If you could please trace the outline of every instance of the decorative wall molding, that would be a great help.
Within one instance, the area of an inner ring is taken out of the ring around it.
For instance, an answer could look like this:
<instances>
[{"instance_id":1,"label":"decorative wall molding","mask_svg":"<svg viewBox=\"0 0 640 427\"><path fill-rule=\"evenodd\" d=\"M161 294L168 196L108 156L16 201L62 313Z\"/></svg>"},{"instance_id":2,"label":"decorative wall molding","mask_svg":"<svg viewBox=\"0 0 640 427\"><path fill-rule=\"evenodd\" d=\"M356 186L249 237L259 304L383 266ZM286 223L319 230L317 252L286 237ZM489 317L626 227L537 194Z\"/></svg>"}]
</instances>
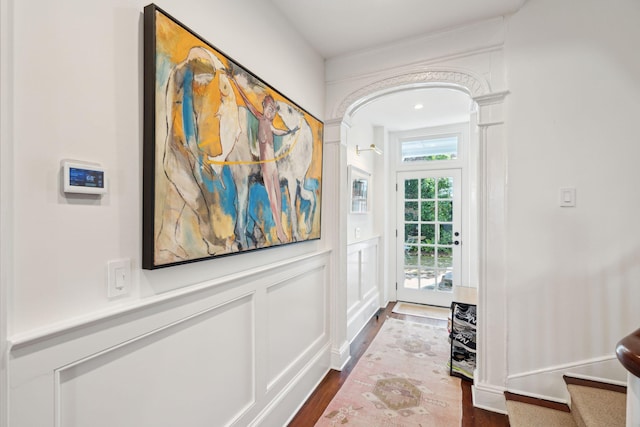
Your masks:
<instances>
[{"instance_id":1,"label":"decorative wall molding","mask_svg":"<svg viewBox=\"0 0 640 427\"><path fill-rule=\"evenodd\" d=\"M376 237L352 243L347 246L347 255L349 260L347 268L347 294L355 297L353 301L348 300L347 315L347 341L351 342L368 321L379 309L379 296L381 292L380 279L378 275L378 269L371 267L379 264L379 245L380 237Z\"/></svg>"},{"instance_id":2,"label":"decorative wall molding","mask_svg":"<svg viewBox=\"0 0 640 427\"><path fill-rule=\"evenodd\" d=\"M200 292L211 288L245 281L249 278L259 277L280 270L285 270L289 266L315 258L329 256L330 250L323 250L298 257L240 272L179 289L129 304L119 306L115 308L93 313L81 318L76 318L10 337L9 339L10 351L61 335L77 329L141 310L146 308Z\"/></svg>"},{"instance_id":3,"label":"decorative wall molding","mask_svg":"<svg viewBox=\"0 0 640 427\"><path fill-rule=\"evenodd\" d=\"M473 98L490 93L490 85L486 80L468 70L444 69L433 68L428 70L407 73L383 79L367 85L346 96L334 112L333 117L342 117L351 115L360 108L379 96L405 89L414 89L422 87L453 87L465 91Z\"/></svg>"},{"instance_id":4,"label":"decorative wall molding","mask_svg":"<svg viewBox=\"0 0 640 427\"><path fill-rule=\"evenodd\" d=\"M350 80L349 86L356 89L350 92L344 91L345 96L336 96L335 109L329 113L332 118L347 120L362 107L383 96L397 92L422 88L449 88L467 93L475 103L470 112L475 115L471 121L479 132L473 132L471 144L478 144L478 204L477 219L479 244L478 267L479 319L491 319L479 323L478 356L477 380L480 399L479 404L503 414L506 409L502 393L506 380L506 327L488 328L489 324L505 325L506 311L504 301L506 297L503 267L506 254L505 224L504 217L506 202L506 180L505 101L508 91L492 92L492 84L503 88L501 58L493 52L483 54L487 60L490 55L491 63L487 69L487 64L471 58L467 63L472 67L461 69L455 65L423 66L424 70L389 70L387 76L379 77L361 76ZM337 278L343 282L348 278L344 274ZM490 299L489 295L502 295L496 300ZM484 76L494 76L493 69L496 73L491 82Z\"/></svg>"},{"instance_id":5,"label":"decorative wall molding","mask_svg":"<svg viewBox=\"0 0 640 427\"><path fill-rule=\"evenodd\" d=\"M503 387L497 387L490 384L475 382L472 389L473 391L473 405L475 407L507 415L506 402L504 396L504 392L507 390Z\"/></svg>"},{"instance_id":6,"label":"decorative wall molding","mask_svg":"<svg viewBox=\"0 0 640 427\"><path fill-rule=\"evenodd\" d=\"M570 399L563 375L567 375L573 377L619 385L626 386L626 374L623 368L617 362L616 356L612 354L603 356L546 367L530 371L508 375L506 383L506 389L511 392L527 396L564 403ZM613 373L618 373L616 377Z\"/></svg>"},{"instance_id":7,"label":"decorative wall molding","mask_svg":"<svg viewBox=\"0 0 640 427\"><path fill-rule=\"evenodd\" d=\"M95 402L100 411L123 402L123 394L112 394L113 386L105 387L105 379L130 378L129 389L134 392L144 386L149 375L161 371L164 362L176 367L175 375L167 377L167 387L175 387L185 401L201 402L204 392L226 408L225 419L234 424L251 425L284 425L329 369L332 357L329 330L330 251L318 252L205 282L152 298L135 306L104 313L14 338L14 346L9 354L12 391L9 424L58 427L79 409L78 417L86 417L93 410L82 402ZM159 400L155 418L184 413L171 410L172 391L155 390ZM145 406L128 405L115 417L135 422L144 416ZM206 372L211 377L235 375L235 380L244 387L225 395L226 381L204 382ZM211 417L206 406L199 403L185 423L204 424ZM306 324L291 322L291 309L308 313ZM180 379L181 371L193 378L204 378L190 387ZM309 298L295 298L296 307L291 307L291 297L305 291ZM219 339L235 345L218 352ZM108 426L109 419L96 420L96 427ZM230 338L242 335L242 340ZM344 350L348 359L348 344Z\"/></svg>"},{"instance_id":8,"label":"decorative wall molding","mask_svg":"<svg viewBox=\"0 0 640 427\"><path fill-rule=\"evenodd\" d=\"M247 316L256 319L255 291L251 291L205 309L117 345L70 363L53 371L55 402L55 427L61 427L66 424L61 421L69 415L64 413L63 399L74 400L75 396L65 396L62 384L68 381L76 380L96 369L107 367L111 363L124 359L130 353L145 351L149 352L150 347L169 337L175 337L183 331L208 321L215 321L215 316L226 311L237 309L240 305L244 305ZM247 396L247 400L238 405L237 411L232 418L233 423L245 416L250 407L256 404L256 383L257 385L255 358L242 371L248 374L244 381L252 384L252 392ZM256 338L255 329L246 332L249 346L248 350L252 353L256 353ZM179 354L185 350L178 346L173 350ZM196 358L190 362L190 368L196 368ZM127 377L127 372L121 372L122 377ZM94 396L98 398L105 398L105 396ZM76 369L80 374L75 375ZM183 394L188 394L187 390Z\"/></svg>"}]
</instances>

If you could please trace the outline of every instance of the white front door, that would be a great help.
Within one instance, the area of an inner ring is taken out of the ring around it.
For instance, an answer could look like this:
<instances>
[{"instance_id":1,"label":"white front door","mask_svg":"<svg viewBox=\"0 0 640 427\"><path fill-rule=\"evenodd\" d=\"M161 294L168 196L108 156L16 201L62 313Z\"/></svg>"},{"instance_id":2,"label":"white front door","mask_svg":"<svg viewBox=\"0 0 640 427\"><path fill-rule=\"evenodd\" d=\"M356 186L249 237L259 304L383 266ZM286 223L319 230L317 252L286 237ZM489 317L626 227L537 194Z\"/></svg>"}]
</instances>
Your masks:
<instances>
[{"instance_id":1,"label":"white front door","mask_svg":"<svg viewBox=\"0 0 640 427\"><path fill-rule=\"evenodd\" d=\"M458 285L461 277L461 207L461 169L448 169L432 171L400 172L397 176L397 276L397 300L447 307L451 304L454 285Z\"/></svg>"}]
</instances>

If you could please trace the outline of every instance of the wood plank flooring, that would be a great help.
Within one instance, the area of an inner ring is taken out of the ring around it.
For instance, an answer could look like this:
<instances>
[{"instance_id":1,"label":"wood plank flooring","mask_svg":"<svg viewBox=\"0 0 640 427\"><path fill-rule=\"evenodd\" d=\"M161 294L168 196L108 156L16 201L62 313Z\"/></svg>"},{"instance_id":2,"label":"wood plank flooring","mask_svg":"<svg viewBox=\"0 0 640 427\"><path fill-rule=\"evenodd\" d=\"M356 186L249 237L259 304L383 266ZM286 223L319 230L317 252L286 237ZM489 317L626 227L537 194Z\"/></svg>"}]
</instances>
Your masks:
<instances>
[{"instance_id":1,"label":"wood plank flooring","mask_svg":"<svg viewBox=\"0 0 640 427\"><path fill-rule=\"evenodd\" d=\"M351 359L342 371L331 370L322 381L290 423L288 427L313 427L340 388L360 358L364 353L381 327L387 317L446 327L446 320L439 320L393 313L392 310L395 303L391 303L372 318L351 345ZM509 423L506 415L499 414L472 407L471 383L467 381L461 381L461 387L463 411L462 427L508 427Z\"/></svg>"}]
</instances>

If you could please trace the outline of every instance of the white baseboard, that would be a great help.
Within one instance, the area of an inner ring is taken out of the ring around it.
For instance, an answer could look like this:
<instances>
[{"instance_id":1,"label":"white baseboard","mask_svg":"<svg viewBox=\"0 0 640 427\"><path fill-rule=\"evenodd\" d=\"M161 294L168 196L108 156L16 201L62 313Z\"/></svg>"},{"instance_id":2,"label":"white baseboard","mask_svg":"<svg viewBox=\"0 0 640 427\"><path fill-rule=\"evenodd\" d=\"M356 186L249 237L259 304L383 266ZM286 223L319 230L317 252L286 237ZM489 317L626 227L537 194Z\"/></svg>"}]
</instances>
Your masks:
<instances>
[{"instance_id":1,"label":"white baseboard","mask_svg":"<svg viewBox=\"0 0 640 427\"><path fill-rule=\"evenodd\" d=\"M327 372L326 364L329 345L325 345L320 350L268 404L264 408L251 422L249 426L273 425L271 419L281 419L282 414L290 414L287 419L287 423L291 420L324 378ZM300 390L308 391L305 398L300 401ZM310 384L316 384L311 387ZM294 407L293 411L289 410Z\"/></svg>"},{"instance_id":2,"label":"white baseboard","mask_svg":"<svg viewBox=\"0 0 640 427\"><path fill-rule=\"evenodd\" d=\"M547 400L565 403L570 399L563 377L565 375L613 384L626 385L626 372L613 354L605 356L552 366L540 369L511 375L507 377L506 389L515 393Z\"/></svg>"},{"instance_id":3,"label":"white baseboard","mask_svg":"<svg viewBox=\"0 0 640 427\"><path fill-rule=\"evenodd\" d=\"M380 308L378 304L379 294L378 290L374 290L361 301L356 309L354 309L352 313L348 314L347 329L347 341L352 342L364 328L372 317L378 312Z\"/></svg>"},{"instance_id":4,"label":"white baseboard","mask_svg":"<svg viewBox=\"0 0 640 427\"><path fill-rule=\"evenodd\" d=\"M506 402L504 396L505 388L501 387L497 387L489 384L477 383L472 387L473 403L474 407L480 408L486 410L503 414L507 414Z\"/></svg>"},{"instance_id":5,"label":"white baseboard","mask_svg":"<svg viewBox=\"0 0 640 427\"><path fill-rule=\"evenodd\" d=\"M336 370L341 371L351 358L350 353L350 345L348 341L344 341L339 348L332 347L331 352L331 368Z\"/></svg>"}]
</instances>

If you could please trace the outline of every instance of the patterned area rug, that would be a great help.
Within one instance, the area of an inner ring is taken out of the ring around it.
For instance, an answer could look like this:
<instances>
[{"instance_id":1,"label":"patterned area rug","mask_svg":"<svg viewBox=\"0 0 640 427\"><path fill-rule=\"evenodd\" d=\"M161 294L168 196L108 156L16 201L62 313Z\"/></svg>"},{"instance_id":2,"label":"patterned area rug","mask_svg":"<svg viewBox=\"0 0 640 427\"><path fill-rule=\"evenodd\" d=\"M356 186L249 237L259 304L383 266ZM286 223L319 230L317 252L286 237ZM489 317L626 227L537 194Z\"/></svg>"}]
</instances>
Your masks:
<instances>
[{"instance_id":1,"label":"patterned area rug","mask_svg":"<svg viewBox=\"0 0 640 427\"><path fill-rule=\"evenodd\" d=\"M366 352L359 361L315 426L383 427L434 426L441 427L460 426L462 415L461 390L460 379L449 376L448 362L450 349L445 328L388 318Z\"/></svg>"}]
</instances>

